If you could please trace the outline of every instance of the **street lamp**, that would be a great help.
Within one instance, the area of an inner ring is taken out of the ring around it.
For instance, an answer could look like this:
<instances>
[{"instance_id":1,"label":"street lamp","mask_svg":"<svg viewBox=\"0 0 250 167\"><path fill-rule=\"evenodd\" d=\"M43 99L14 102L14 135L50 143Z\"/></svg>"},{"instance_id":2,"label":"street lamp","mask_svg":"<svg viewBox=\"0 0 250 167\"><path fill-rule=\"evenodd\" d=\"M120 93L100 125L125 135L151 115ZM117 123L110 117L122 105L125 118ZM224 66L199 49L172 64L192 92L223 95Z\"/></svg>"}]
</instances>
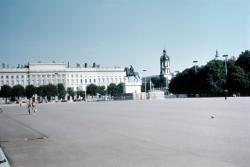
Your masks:
<instances>
[{"instance_id":1,"label":"street lamp","mask_svg":"<svg viewBox=\"0 0 250 167\"><path fill-rule=\"evenodd\" d=\"M198 61L196 60L193 61L195 69L195 74L197 71L197 67L196 63L198 63Z\"/></svg>"},{"instance_id":2,"label":"street lamp","mask_svg":"<svg viewBox=\"0 0 250 167\"><path fill-rule=\"evenodd\" d=\"M227 79L227 59L228 55L223 55L224 58L225 56L225 73Z\"/></svg>"},{"instance_id":3,"label":"street lamp","mask_svg":"<svg viewBox=\"0 0 250 167\"><path fill-rule=\"evenodd\" d=\"M225 56L225 72L226 80L225 78L226 84L226 88L224 94L225 92L225 101L227 98L227 92L228 94L227 85L227 59L228 55L223 55L224 58Z\"/></svg>"},{"instance_id":4,"label":"street lamp","mask_svg":"<svg viewBox=\"0 0 250 167\"><path fill-rule=\"evenodd\" d=\"M145 77L144 81L145 89L144 88L146 94L146 75L144 75L144 79ZM147 70L144 69L143 72L145 73Z\"/></svg>"}]
</instances>

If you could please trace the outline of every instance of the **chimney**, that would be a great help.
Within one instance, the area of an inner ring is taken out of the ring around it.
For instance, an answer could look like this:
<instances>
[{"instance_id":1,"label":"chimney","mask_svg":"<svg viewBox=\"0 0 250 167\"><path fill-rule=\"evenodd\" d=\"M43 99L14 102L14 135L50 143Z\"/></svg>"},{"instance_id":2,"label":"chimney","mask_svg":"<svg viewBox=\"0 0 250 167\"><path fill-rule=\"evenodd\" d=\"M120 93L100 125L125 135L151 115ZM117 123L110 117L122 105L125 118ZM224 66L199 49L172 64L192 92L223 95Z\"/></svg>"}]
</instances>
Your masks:
<instances>
[{"instance_id":1,"label":"chimney","mask_svg":"<svg viewBox=\"0 0 250 167\"><path fill-rule=\"evenodd\" d=\"M87 68L87 63L84 63L84 67Z\"/></svg>"},{"instance_id":2,"label":"chimney","mask_svg":"<svg viewBox=\"0 0 250 167\"><path fill-rule=\"evenodd\" d=\"M93 68L95 68L96 67L96 63L94 62L93 64Z\"/></svg>"}]
</instances>

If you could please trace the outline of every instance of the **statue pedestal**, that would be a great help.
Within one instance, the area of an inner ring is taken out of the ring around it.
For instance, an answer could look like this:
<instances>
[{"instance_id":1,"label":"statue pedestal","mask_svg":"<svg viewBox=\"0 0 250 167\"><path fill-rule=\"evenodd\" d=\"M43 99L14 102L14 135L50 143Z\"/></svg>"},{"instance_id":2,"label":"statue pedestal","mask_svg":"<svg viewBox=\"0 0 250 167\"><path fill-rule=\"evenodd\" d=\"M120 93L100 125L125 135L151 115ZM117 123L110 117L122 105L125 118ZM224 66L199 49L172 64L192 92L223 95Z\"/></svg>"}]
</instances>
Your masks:
<instances>
[{"instance_id":1,"label":"statue pedestal","mask_svg":"<svg viewBox=\"0 0 250 167\"><path fill-rule=\"evenodd\" d=\"M136 79L133 77L126 77L125 80L124 93L141 93L141 83L142 85L141 79Z\"/></svg>"}]
</instances>

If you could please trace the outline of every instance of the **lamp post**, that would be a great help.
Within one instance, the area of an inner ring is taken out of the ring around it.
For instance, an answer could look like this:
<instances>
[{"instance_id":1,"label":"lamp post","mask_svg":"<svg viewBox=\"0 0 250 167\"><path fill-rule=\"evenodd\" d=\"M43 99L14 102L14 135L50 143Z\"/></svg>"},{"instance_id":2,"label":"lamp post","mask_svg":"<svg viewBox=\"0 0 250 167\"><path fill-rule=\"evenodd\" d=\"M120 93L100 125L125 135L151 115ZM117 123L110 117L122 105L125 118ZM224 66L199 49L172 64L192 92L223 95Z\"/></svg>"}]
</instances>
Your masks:
<instances>
[{"instance_id":1,"label":"lamp post","mask_svg":"<svg viewBox=\"0 0 250 167\"><path fill-rule=\"evenodd\" d=\"M225 78L226 76L225 81L226 81L225 84L226 85L225 88L225 93L224 91L225 95L225 100L227 100L227 96L228 92L227 87L227 59L228 55L223 55L224 58L225 56Z\"/></svg>"},{"instance_id":2,"label":"lamp post","mask_svg":"<svg viewBox=\"0 0 250 167\"><path fill-rule=\"evenodd\" d=\"M196 60L193 61L195 69L195 74L197 71L197 67L196 63L198 63L198 61Z\"/></svg>"},{"instance_id":3,"label":"lamp post","mask_svg":"<svg viewBox=\"0 0 250 167\"><path fill-rule=\"evenodd\" d=\"M145 90L144 88L146 94L146 77L145 72L148 71L144 69L143 71L144 73L144 79L145 77L144 82Z\"/></svg>"},{"instance_id":4,"label":"lamp post","mask_svg":"<svg viewBox=\"0 0 250 167\"><path fill-rule=\"evenodd\" d=\"M228 55L223 55L224 58L225 56L225 69L226 81L227 79L227 59Z\"/></svg>"}]
</instances>

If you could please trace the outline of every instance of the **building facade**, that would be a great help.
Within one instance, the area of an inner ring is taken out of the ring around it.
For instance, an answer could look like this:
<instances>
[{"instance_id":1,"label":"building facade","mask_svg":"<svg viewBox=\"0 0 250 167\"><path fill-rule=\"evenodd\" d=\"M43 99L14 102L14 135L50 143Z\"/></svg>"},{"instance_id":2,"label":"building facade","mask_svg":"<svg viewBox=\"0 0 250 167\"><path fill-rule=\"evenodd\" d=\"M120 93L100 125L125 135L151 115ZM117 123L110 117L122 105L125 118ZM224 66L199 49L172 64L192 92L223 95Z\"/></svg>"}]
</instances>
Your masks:
<instances>
[{"instance_id":1,"label":"building facade","mask_svg":"<svg viewBox=\"0 0 250 167\"><path fill-rule=\"evenodd\" d=\"M74 89L74 91L81 90L86 90L86 86L90 84L94 84L99 86L103 86L107 87L111 83L119 84L120 83L124 83L126 74L124 71L124 68L118 67L109 68L97 66L94 62L93 66L87 66L86 62L82 67L79 63L75 67L71 67L64 63L31 63L26 66L23 66L15 68L10 68L3 66L0 70L0 86L6 85L13 86L19 84L23 86L31 85L38 86L50 84L56 84L60 83L64 84L65 88L69 88L69 87Z\"/></svg>"}]
</instances>

